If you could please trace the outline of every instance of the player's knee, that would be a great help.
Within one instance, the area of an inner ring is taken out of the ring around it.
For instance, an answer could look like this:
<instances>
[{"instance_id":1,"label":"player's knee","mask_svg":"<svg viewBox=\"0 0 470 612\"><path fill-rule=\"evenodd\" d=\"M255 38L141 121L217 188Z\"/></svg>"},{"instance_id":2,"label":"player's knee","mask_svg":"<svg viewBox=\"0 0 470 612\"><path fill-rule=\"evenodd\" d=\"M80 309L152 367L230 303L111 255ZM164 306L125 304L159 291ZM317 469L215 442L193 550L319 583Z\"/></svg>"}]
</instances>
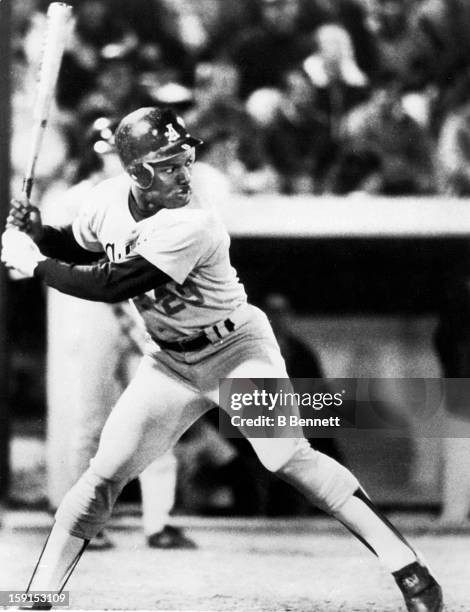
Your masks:
<instances>
[{"instance_id":1,"label":"player's knee","mask_svg":"<svg viewBox=\"0 0 470 612\"><path fill-rule=\"evenodd\" d=\"M330 457L314 450L307 442L298 446L295 452L290 458L276 473L279 477L293 485L300 491L315 505L329 513L333 513L339 510L350 498L359 486L359 482L349 470Z\"/></svg>"},{"instance_id":2,"label":"player's knee","mask_svg":"<svg viewBox=\"0 0 470 612\"><path fill-rule=\"evenodd\" d=\"M65 496L58 509L55 517L57 522L72 535L86 539L92 539L102 529L109 518L116 500L126 482L105 479L89 468Z\"/></svg>"}]
</instances>

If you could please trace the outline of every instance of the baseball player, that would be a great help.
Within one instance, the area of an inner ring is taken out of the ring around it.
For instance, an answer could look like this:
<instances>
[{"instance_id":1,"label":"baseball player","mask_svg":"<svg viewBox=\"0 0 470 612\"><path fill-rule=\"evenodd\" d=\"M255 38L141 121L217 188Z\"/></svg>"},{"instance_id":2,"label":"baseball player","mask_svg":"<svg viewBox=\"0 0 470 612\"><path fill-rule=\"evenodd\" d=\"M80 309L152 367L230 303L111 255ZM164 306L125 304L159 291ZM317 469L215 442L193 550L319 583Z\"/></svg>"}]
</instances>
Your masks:
<instances>
[{"instance_id":1,"label":"baseball player","mask_svg":"<svg viewBox=\"0 0 470 612\"><path fill-rule=\"evenodd\" d=\"M49 348L48 352L49 414L57 412L70 393L72 401L69 416L73 432L68 443L68 464L61 468L63 481L68 476L68 488L79 478L96 452L101 431L116 400L129 381L140 359L145 335L129 302L108 304L82 300L51 290L48 297ZM80 180L60 198L56 197L41 207L41 216L49 222L71 223L78 213L88 191L99 182L120 173L121 167L113 146L113 135L117 122L107 117L98 117L85 133L82 155L76 173ZM143 528L147 544L153 548L195 548L195 543L178 527L169 524L169 516L175 501L177 474L177 461L171 449L149 465L139 477L142 501ZM112 547L112 541L103 530L89 544L94 550ZM73 319L77 322L71 329L63 324ZM56 436L67 437L63 426ZM73 382L67 379L67 372L73 372ZM62 496L55 493L56 501L57 506ZM65 482L58 492L66 493Z\"/></svg>"},{"instance_id":2,"label":"baseball player","mask_svg":"<svg viewBox=\"0 0 470 612\"><path fill-rule=\"evenodd\" d=\"M250 304L229 258L229 235L214 211L193 192L191 179L196 147L202 142L188 133L182 120L171 109L141 108L123 118L115 133L115 145L126 173L98 184L87 197L87 204L72 226L55 228L42 224L38 210L25 200L14 200L3 240L2 261L25 276L35 276L60 291L89 300L116 302L130 298L143 320L149 337L146 352L132 381L117 402L104 427L96 455L85 473L65 496L55 515L55 522L27 588L37 591L62 590L88 543L106 525L116 499L125 484L144 470L156 457L166 452L208 407L207 398L217 402L219 378L287 379L286 367L266 315ZM304 492L308 499L341 522L368 547L393 574L410 612L440 612L443 608L441 588L405 538L376 509L353 474L336 461L313 449L298 431L298 437L248 438L264 467ZM105 263L89 263L104 252L109 260Z\"/></svg>"}]
</instances>

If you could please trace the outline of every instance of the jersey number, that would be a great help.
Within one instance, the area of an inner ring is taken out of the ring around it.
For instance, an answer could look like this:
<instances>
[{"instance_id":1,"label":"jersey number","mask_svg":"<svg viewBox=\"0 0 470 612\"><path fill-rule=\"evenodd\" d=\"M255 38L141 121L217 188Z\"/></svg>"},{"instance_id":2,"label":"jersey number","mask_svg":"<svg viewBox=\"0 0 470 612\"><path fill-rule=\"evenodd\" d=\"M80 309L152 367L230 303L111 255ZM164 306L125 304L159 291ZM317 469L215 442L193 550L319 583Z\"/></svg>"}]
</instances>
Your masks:
<instances>
[{"instance_id":1,"label":"jersey number","mask_svg":"<svg viewBox=\"0 0 470 612\"><path fill-rule=\"evenodd\" d=\"M204 303L203 296L198 287L191 281L187 281L182 285L175 285L175 291L180 295L168 294L164 286L154 289L154 297L164 311L167 316L172 316L180 312L186 308L186 303L180 298L182 298L193 305L200 306Z\"/></svg>"}]
</instances>

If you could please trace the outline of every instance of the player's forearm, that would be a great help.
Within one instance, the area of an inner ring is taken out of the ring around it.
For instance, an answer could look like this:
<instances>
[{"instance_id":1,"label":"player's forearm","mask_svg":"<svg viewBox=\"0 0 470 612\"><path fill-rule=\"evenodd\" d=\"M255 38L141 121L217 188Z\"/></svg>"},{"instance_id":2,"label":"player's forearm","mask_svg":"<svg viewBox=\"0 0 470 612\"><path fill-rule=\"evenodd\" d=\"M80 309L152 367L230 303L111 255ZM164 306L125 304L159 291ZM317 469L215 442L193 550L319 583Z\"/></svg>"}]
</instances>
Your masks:
<instances>
[{"instance_id":1,"label":"player's forearm","mask_svg":"<svg viewBox=\"0 0 470 612\"><path fill-rule=\"evenodd\" d=\"M72 262L80 264L89 264L103 257L103 253L94 252L83 249L76 241L74 237L71 225L60 227L56 227L45 225L42 228L40 237L36 241L36 243L43 254L48 257L66 262Z\"/></svg>"},{"instance_id":2,"label":"player's forearm","mask_svg":"<svg viewBox=\"0 0 470 612\"><path fill-rule=\"evenodd\" d=\"M87 300L114 303L131 298L151 290L171 280L166 274L142 258L138 257L122 263L114 263L110 262L92 265L78 265L66 263L55 259L47 259L39 263L36 268L34 274L49 286L69 295Z\"/></svg>"}]
</instances>

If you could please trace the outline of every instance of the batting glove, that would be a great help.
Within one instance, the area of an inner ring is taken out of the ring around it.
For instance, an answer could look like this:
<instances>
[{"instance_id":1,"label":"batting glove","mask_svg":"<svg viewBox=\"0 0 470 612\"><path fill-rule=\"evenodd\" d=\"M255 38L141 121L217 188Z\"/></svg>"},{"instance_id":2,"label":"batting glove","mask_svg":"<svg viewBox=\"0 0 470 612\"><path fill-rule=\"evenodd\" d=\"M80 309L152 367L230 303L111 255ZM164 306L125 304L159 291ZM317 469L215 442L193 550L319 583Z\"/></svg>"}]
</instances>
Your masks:
<instances>
[{"instance_id":1,"label":"batting glove","mask_svg":"<svg viewBox=\"0 0 470 612\"><path fill-rule=\"evenodd\" d=\"M24 278L30 278L34 276L34 271L39 262L47 258L41 254L39 249L30 237L25 233L12 228L4 230L2 237L2 245L1 260L7 267L15 270Z\"/></svg>"}]
</instances>

